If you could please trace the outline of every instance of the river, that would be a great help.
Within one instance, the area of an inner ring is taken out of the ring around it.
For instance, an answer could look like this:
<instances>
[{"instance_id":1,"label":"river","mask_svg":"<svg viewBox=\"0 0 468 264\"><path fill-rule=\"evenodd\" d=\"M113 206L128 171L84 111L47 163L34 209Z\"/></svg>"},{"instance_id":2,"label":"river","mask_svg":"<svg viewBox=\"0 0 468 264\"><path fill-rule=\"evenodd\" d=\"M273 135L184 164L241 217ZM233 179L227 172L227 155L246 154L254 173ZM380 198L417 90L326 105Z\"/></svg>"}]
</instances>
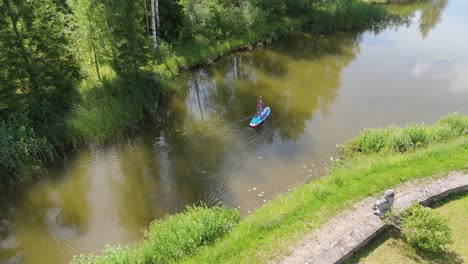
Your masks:
<instances>
[{"instance_id":1,"label":"river","mask_svg":"<svg viewBox=\"0 0 468 264\"><path fill-rule=\"evenodd\" d=\"M186 72L171 84L179 91L162 107L162 111L149 117L142 128L123 140L103 146L89 146L75 151L59 166L50 168L32 184L26 184L14 192L0 195L0 263L66 263L76 254L101 251L105 245L127 244L141 238L143 228L156 218L181 211L188 205L224 205L237 208L245 216L278 193L287 192L296 185L323 175L328 161L337 155L337 145L358 134L363 128L424 122L430 124L445 114L457 111L468 114L468 2L464 0L431 0L426 2L391 7L399 12L413 15L409 22L361 32L341 32L325 35L298 33L288 35L267 46L228 55L209 66L199 67ZM272 111L265 124L257 129L248 128L259 94Z\"/></svg>"}]
</instances>

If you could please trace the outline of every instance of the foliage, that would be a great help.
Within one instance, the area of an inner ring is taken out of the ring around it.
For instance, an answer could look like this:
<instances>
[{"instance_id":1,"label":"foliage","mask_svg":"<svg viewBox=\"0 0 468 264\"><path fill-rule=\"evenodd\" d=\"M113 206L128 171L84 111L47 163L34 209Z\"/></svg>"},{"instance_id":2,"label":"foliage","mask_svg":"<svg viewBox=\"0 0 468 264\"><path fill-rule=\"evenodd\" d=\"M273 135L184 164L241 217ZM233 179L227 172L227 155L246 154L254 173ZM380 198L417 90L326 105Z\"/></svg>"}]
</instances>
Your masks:
<instances>
[{"instance_id":1,"label":"foliage","mask_svg":"<svg viewBox=\"0 0 468 264\"><path fill-rule=\"evenodd\" d=\"M388 22L395 18L386 12L386 10L379 6L366 4L361 1L335 0L333 1L328 1L318 6L312 10L309 23L306 26L307 29L314 32L328 32L338 30L344 30L366 28L377 25L382 22Z\"/></svg>"},{"instance_id":2,"label":"foliage","mask_svg":"<svg viewBox=\"0 0 468 264\"><path fill-rule=\"evenodd\" d=\"M112 45L113 55L112 66L118 75L131 80L136 81L140 76L140 67L146 64L148 51L148 42L144 37L144 27L142 23L143 11L138 1L128 0L117 0L111 1L105 0L104 2L104 10L106 14L106 21L112 36Z\"/></svg>"},{"instance_id":3,"label":"foliage","mask_svg":"<svg viewBox=\"0 0 468 264\"><path fill-rule=\"evenodd\" d=\"M45 160L52 160L56 157L54 148L45 138L38 135L31 124L29 118L22 112L12 115L6 120L0 121L0 184L3 188L5 184L12 185L17 181L22 179L17 176L18 170L21 170L19 175L24 176Z\"/></svg>"},{"instance_id":4,"label":"foliage","mask_svg":"<svg viewBox=\"0 0 468 264\"><path fill-rule=\"evenodd\" d=\"M433 210L429 208L424 207L417 203L415 203L402 212L401 221L401 231L403 235L408 243L430 253L440 253L443 251L445 246L453 243L451 230L448 225L448 220Z\"/></svg>"},{"instance_id":5,"label":"foliage","mask_svg":"<svg viewBox=\"0 0 468 264\"><path fill-rule=\"evenodd\" d=\"M0 84L1 95L0 100L1 109L0 116L4 117L28 104L32 100L44 100L56 105L60 105L67 108L76 96L74 88L76 84L81 77L78 65L69 49L67 25L68 19L62 8L53 1L49 0L41 1L20 1L3 0L0 6L0 44L1 48L0 53L0 69L2 80Z\"/></svg>"},{"instance_id":6,"label":"foliage","mask_svg":"<svg viewBox=\"0 0 468 264\"><path fill-rule=\"evenodd\" d=\"M225 39L234 35L240 35L246 31L248 32L252 30L252 26L256 23L262 23L261 18L260 9L255 6L251 1L242 1L242 4L234 1L210 0L203 1L195 0L184 0L180 2L183 9L183 14L184 20L180 40L195 39Z\"/></svg>"},{"instance_id":7,"label":"foliage","mask_svg":"<svg viewBox=\"0 0 468 264\"><path fill-rule=\"evenodd\" d=\"M431 144L448 140L452 138L468 134L468 117L459 113L454 113L443 117L431 126L427 126L418 124L408 126L404 128L397 128L393 127L387 128L367 129L354 139L348 142L344 145L342 150L346 156L353 155L357 153L361 153L365 154L369 153L386 152L403 152L426 146Z\"/></svg>"},{"instance_id":8,"label":"foliage","mask_svg":"<svg viewBox=\"0 0 468 264\"><path fill-rule=\"evenodd\" d=\"M87 256L83 255L74 258L73 263L78 264L92 263L96 264L101 263L164 263L175 261L187 255L194 253L200 247L208 245L212 243L224 234L230 231L240 221L240 216L237 210L218 207L213 208L195 207L189 207L186 212L169 216L163 219L154 221L145 232L144 239L135 245L126 248L118 247L107 247L101 256L97 256L91 255Z\"/></svg>"},{"instance_id":9,"label":"foliage","mask_svg":"<svg viewBox=\"0 0 468 264\"><path fill-rule=\"evenodd\" d=\"M146 115L157 110L158 102L163 91L160 84L149 74L145 74L141 73L139 78L136 82L130 81L120 78L116 78L112 81L104 80L101 86L91 88L82 92L82 101L75 105L72 112L65 122L65 133L67 138L72 139L79 139L85 142L91 141L98 142L102 142L112 137L120 137L124 135L126 131L136 128Z\"/></svg>"},{"instance_id":10,"label":"foliage","mask_svg":"<svg viewBox=\"0 0 468 264\"><path fill-rule=\"evenodd\" d=\"M2 120L0 127L0 165L1 185L11 185L33 171L45 161L52 161L57 157L55 145L62 145L62 133L64 129L63 119L78 97L75 87L82 76L77 62L69 46L69 10L63 5L52 0L36 1L19 1L3 0L0 4L0 73L0 116Z\"/></svg>"}]
</instances>

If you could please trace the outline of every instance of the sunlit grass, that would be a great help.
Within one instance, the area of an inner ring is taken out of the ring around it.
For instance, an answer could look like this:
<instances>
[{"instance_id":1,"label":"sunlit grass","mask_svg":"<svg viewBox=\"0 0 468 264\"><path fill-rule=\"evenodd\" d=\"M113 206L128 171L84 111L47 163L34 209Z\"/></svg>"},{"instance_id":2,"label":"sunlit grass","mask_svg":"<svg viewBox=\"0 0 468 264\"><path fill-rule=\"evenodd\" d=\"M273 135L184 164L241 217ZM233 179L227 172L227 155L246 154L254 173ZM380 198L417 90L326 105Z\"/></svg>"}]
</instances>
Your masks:
<instances>
[{"instance_id":1,"label":"sunlit grass","mask_svg":"<svg viewBox=\"0 0 468 264\"><path fill-rule=\"evenodd\" d=\"M345 156L355 155L360 153L362 154L382 152L403 152L426 146L435 143L445 141L452 138L468 134L468 117L459 113L454 113L443 117L431 126L423 124L415 124L402 128L393 127L385 128L365 129L360 135L343 145L343 151Z\"/></svg>"},{"instance_id":2,"label":"sunlit grass","mask_svg":"<svg viewBox=\"0 0 468 264\"><path fill-rule=\"evenodd\" d=\"M229 231L239 220L240 216L236 210L217 207L218 208L207 208L200 207L196 208L189 208L186 212L166 217L165 219L154 221L145 232L145 237L139 242L133 245L125 247L109 247L105 249L103 254L99 256L89 255L82 255L73 259L72 263L79 264L91 263L95 264L106 263L167 263L175 261L181 258L185 255L192 253L202 246L210 244L223 234Z\"/></svg>"}]
</instances>

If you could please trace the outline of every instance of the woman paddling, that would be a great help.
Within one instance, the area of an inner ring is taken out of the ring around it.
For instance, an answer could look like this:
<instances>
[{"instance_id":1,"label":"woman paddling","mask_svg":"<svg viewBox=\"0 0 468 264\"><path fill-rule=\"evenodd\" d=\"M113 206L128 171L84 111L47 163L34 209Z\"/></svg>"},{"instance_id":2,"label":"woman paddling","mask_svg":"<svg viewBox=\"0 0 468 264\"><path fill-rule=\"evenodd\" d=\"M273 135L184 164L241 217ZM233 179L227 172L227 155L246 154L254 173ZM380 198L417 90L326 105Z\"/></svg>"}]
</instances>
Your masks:
<instances>
[{"instance_id":1,"label":"woman paddling","mask_svg":"<svg viewBox=\"0 0 468 264\"><path fill-rule=\"evenodd\" d=\"M263 110L264 104L262 98L262 96L259 96L257 100L257 113L259 113Z\"/></svg>"}]
</instances>

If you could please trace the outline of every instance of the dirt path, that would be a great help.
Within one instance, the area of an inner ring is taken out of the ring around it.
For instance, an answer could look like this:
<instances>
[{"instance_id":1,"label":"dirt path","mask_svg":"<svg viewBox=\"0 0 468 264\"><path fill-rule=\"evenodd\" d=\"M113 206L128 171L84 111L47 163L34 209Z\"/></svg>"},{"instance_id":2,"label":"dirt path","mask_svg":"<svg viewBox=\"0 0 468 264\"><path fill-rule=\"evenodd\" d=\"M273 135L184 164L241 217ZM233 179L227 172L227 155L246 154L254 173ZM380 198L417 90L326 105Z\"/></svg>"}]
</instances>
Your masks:
<instances>
[{"instance_id":1,"label":"dirt path","mask_svg":"<svg viewBox=\"0 0 468 264\"><path fill-rule=\"evenodd\" d=\"M352 208L342 212L319 228L307 235L300 241L290 249L290 255L282 257L271 262L272 263L302 263L319 264L340 263L348 258L359 249L364 246L384 229L385 225L378 217L374 215L371 208L377 199L373 197L368 197L356 204ZM395 198L394 207L401 209L405 208L415 200L419 201L426 205L434 201L442 198L453 192L464 191L468 191L468 174L457 172L442 178L426 178L422 180L411 181L395 188Z\"/></svg>"}]
</instances>

